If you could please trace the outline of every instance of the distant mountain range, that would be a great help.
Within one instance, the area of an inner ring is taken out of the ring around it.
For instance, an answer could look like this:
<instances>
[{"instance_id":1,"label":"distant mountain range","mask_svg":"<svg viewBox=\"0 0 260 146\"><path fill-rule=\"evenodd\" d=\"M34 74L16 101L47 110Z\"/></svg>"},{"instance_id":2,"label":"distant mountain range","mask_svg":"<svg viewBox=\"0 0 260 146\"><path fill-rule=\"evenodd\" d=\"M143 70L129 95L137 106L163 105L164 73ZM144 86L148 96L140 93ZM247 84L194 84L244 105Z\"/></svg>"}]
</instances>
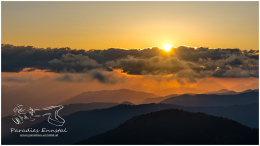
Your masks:
<instances>
[{"instance_id":1,"label":"distant mountain range","mask_svg":"<svg viewBox=\"0 0 260 146\"><path fill-rule=\"evenodd\" d=\"M43 118L33 122L20 125L14 123L9 115L13 113L13 108L18 104L22 104L29 107L38 108L52 105L49 104L53 97L43 97L49 93L40 94L44 91L38 94L35 94L41 86L32 83L26 86L16 86L12 87L2 86L2 116L7 116L2 119L2 144L72 144L91 137L111 130L135 116L152 112L168 109L180 109L192 112L202 112L207 114L234 120L244 125L255 128L259 128L259 90L257 89L240 92L231 91L226 89L222 89L217 91L201 92L205 94L182 94L184 95L173 94L159 97L155 94L143 92L139 92L126 89L83 92L71 98L66 98L66 100L56 99L55 102L60 100L64 102L58 102L65 106L59 113L66 121L65 125L59 128L67 128L70 132L60 134L63 138L31 138L19 137L19 133L10 134L10 128L43 128L57 129ZM44 78L40 80L45 83L46 79ZM67 92L63 92L59 97ZM149 103L159 103L157 104L147 104ZM58 90L65 89L65 87L60 89ZM134 104L141 104L139 105L132 105ZM47 88L53 88L53 86ZM33 88L30 90L26 89Z\"/></svg>"},{"instance_id":2,"label":"distant mountain range","mask_svg":"<svg viewBox=\"0 0 260 146\"><path fill-rule=\"evenodd\" d=\"M243 93L254 92L258 92L258 89L251 90L251 89L243 91L244 92L238 92L232 91L225 89L220 89L222 90L207 92L206 92L202 94L213 95L234 95ZM189 94L173 94L165 96L153 98L149 98L145 99L142 103L144 104L155 103L159 103L169 98L185 95L188 95L193 96L197 94L193 94L191 93Z\"/></svg>"},{"instance_id":3,"label":"distant mountain range","mask_svg":"<svg viewBox=\"0 0 260 146\"><path fill-rule=\"evenodd\" d=\"M242 125L234 121L223 118L211 116L201 113L192 113L180 110L172 109L168 109L134 117L122 124L116 128L105 133L97 135L86 140L78 142L78 144L259 144L259 140L258 129L252 129Z\"/></svg>"},{"instance_id":4,"label":"distant mountain range","mask_svg":"<svg viewBox=\"0 0 260 146\"><path fill-rule=\"evenodd\" d=\"M151 93L141 92L125 89L121 89L119 90L111 90L95 91L83 92L79 94L60 103L60 104L64 105L78 103L106 102L111 103L115 103L130 102L134 104L141 104L158 103L160 102L165 103L170 103L169 100L174 101L174 102L170 104L178 104L188 106L203 106L202 104L207 105L208 103L203 104L200 100L201 104L194 105L188 104L191 98L188 101L187 98L192 96L195 94L187 94L181 95L175 94L159 97L156 95ZM18 86L12 87L2 86L2 115L0 116L4 117L9 115L13 113L13 108L18 104L24 105L26 107L41 108L47 106L53 105L53 102L56 106L58 104L51 100L57 98L43 98L41 94L36 94L34 90L26 90L26 88L22 86ZM231 91L226 89L222 89L222 90L203 93L210 95L233 95L240 94L239 92ZM197 100L196 97L200 96L199 97L208 96L206 95L199 94L194 96L195 98L192 98L192 100ZM38 79L43 83L47 82L45 78L43 79ZM258 91L258 89L253 90L247 90L242 93L254 91ZM26 85L31 88L33 85L33 83ZM182 98L181 100L176 101L174 100ZM180 102L185 100L185 103ZM217 107L217 104L212 105ZM248 101L247 104L251 104ZM212 100L212 96L210 99ZM236 103L239 104L241 103Z\"/></svg>"},{"instance_id":5,"label":"distant mountain range","mask_svg":"<svg viewBox=\"0 0 260 146\"><path fill-rule=\"evenodd\" d=\"M251 127L258 127L259 112L258 111L258 103L247 105L242 105L223 107L188 107L176 105L166 104L155 104L133 105L119 105L105 109L100 109L88 111L79 111L63 117L66 121L64 126L59 128L66 128L70 131L67 133L61 133L62 138L39 138L35 137L33 138L19 137L19 133L15 133L10 135L10 130L8 136L3 137L3 129L2 132L2 144L72 144L77 142L105 132L115 128L124 122L135 116L152 112L157 111L168 109L182 109L187 111L198 112L202 112L213 115L217 116L224 117L235 120L241 123ZM26 125L31 128L37 128L41 129L42 127L52 129L58 128L50 124L44 121L33 126ZM27 128L25 127L13 127L17 126L9 119L1 120L7 122L2 122L2 127L8 130L12 127L17 128ZM76 103L70 107L67 107L67 110L72 109L77 107ZM9 120L9 123L10 124L6 124L8 121L5 120ZM149 124L149 122L146 123Z\"/></svg>"},{"instance_id":6,"label":"distant mountain range","mask_svg":"<svg viewBox=\"0 0 260 146\"><path fill-rule=\"evenodd\" d=\"M257 90L249 90L252 92L246 92L234 95L219 95L213 94L215 95L202 94L198 94L192 95L186 94L174 97L169 98L162 101L159 103L171 104L187 106L225 106L236 105L247 104L258 103L259 101L259 91Z\"/></svg>"},{"instance_id":7,"label":"distant mountain range","mask_svg":"<svg viewBox=\"0 0 260 146\"><path fill-rule=\"evenodd\" d=\"M132 103L137 104L142 103L142 101L148 98L156 98L157 96L157 95L150 93L143 92L130 90L126 89L122 89L118 90L110 90L96 91L92 91L84 92L69 99L61 103L63 105L77 103L82 103L101 102L117 102L119 103L127 101Z\"/></svg>"}]
</instances>

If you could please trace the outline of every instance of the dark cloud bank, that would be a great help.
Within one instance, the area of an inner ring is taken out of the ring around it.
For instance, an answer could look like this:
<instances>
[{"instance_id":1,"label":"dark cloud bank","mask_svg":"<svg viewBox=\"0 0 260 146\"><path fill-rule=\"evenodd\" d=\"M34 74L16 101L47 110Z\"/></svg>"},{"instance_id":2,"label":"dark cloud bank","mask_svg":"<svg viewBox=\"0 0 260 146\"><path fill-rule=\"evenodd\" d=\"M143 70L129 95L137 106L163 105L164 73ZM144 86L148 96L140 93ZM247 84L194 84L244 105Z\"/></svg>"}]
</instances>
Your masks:
<instances>
[{"instance_id":1,"label":"dark cloud bank","mask_svg":"<svg viewBox=\"0 0 260 146\"><path fill-rule=\"evenodd\" d=\"M141 75L160 75L173 74L177 77L190 78L217 77L231 77L235 78L244 77L259 77L258 64L259 66L259 50L249 50L251 51L236 49L210 49L201 47L194 49L196 48L182 46L173 49L174 53L167 54L161 49L155 47L141 50L137 49L128 50L111 48L106 50L91 50L87 51L83 50L78 50L67 48L53 48L41 49L30 46L21 46L3 45L2 43L2 72L19 72L24 68L47 69L52 72L73 73L89 73L92 77L97 79L102 82L106 82L106 76L98 71L111 71L114 69L121 69L128 74ZM64 76L64 80L71 80L68 76Z\"/></svg>"}]
</instances>

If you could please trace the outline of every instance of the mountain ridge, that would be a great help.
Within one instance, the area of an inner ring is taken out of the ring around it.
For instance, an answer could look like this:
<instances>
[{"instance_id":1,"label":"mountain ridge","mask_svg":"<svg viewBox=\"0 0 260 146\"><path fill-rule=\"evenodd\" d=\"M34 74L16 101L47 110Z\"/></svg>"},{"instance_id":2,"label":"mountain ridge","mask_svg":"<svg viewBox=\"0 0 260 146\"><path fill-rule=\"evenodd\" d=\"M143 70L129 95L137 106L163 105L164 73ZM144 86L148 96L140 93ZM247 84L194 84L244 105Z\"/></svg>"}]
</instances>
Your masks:
<instances>
[{"instance_id":1,"label":"mountain ridge","mask_svg":"<svg viewBox=\"0 0 260 146\"><path fill-rule=\"evenodd\" d=\"M192 95L184 94L176 97L172 97L164 100L159 103L171 104L174 104L186 106L227 106L240 104L244 104L259 103L259 94L258 90L253 90L251 91L242 93L234 95L216 95L198 94Z\"/></svg>"}]
</instances>

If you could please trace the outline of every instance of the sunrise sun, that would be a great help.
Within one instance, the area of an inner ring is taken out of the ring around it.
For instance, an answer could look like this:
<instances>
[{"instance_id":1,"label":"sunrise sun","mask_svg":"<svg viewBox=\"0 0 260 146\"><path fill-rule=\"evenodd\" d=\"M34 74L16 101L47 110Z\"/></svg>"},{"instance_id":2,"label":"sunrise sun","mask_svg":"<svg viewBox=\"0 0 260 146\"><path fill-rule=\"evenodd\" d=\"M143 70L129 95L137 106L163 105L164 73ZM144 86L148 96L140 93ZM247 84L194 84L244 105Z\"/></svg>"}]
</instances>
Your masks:
<instances>
[{"instance_id":1,"label":"sunrise sun","mask_svg":"<svg viewBox=\"0 0 260 146\"><path fill-rule=\"evenodd\" d=\"M171 45L167 44L165 45L164 45L163 49L166 51L170 51L171 49Z\"/></svg>"}]
</instances>

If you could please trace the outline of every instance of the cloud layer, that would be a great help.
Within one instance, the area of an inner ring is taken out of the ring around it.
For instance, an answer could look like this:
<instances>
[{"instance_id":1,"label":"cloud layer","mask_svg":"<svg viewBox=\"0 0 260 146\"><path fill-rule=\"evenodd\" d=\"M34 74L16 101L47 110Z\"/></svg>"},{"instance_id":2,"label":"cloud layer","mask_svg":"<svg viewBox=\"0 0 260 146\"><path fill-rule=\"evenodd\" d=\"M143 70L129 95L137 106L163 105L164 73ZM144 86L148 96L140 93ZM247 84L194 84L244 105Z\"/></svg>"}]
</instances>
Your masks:
<instances>
[{"instance_id":1,"label":"cloud layer","mask_svg":"<svg viewBox=\"0 0 260 146\"><path fill-rule=\"evenodd\" d=\"M141 49L136 49L128 50L111 48L106 50L91 50L87 51L83 50L78 50L67 48L41 49L30 46L22 46L2 45L2 72L19 72L25 68L46 69L50 70L51 72L64 73L80 73L89 74L92 78L104 83L110 83L114 82L108 74L104 74L104 71L109 72L115 69L121 69L126 73L133 75L164 75L171 74L177 78L189 78L191 81L197 78L212 77L230 77L234 78L247 77L259 77L259 50L249 50L251 51L236 49L211 49L200 47L201 48L196 48L181 46L177 48L173 48L171 52L167 53L160 49L155 47L139 50ZM63 80L72 81L72 79L65 75L64 77L56 80Z\"/></svg>"}]
</instances>

